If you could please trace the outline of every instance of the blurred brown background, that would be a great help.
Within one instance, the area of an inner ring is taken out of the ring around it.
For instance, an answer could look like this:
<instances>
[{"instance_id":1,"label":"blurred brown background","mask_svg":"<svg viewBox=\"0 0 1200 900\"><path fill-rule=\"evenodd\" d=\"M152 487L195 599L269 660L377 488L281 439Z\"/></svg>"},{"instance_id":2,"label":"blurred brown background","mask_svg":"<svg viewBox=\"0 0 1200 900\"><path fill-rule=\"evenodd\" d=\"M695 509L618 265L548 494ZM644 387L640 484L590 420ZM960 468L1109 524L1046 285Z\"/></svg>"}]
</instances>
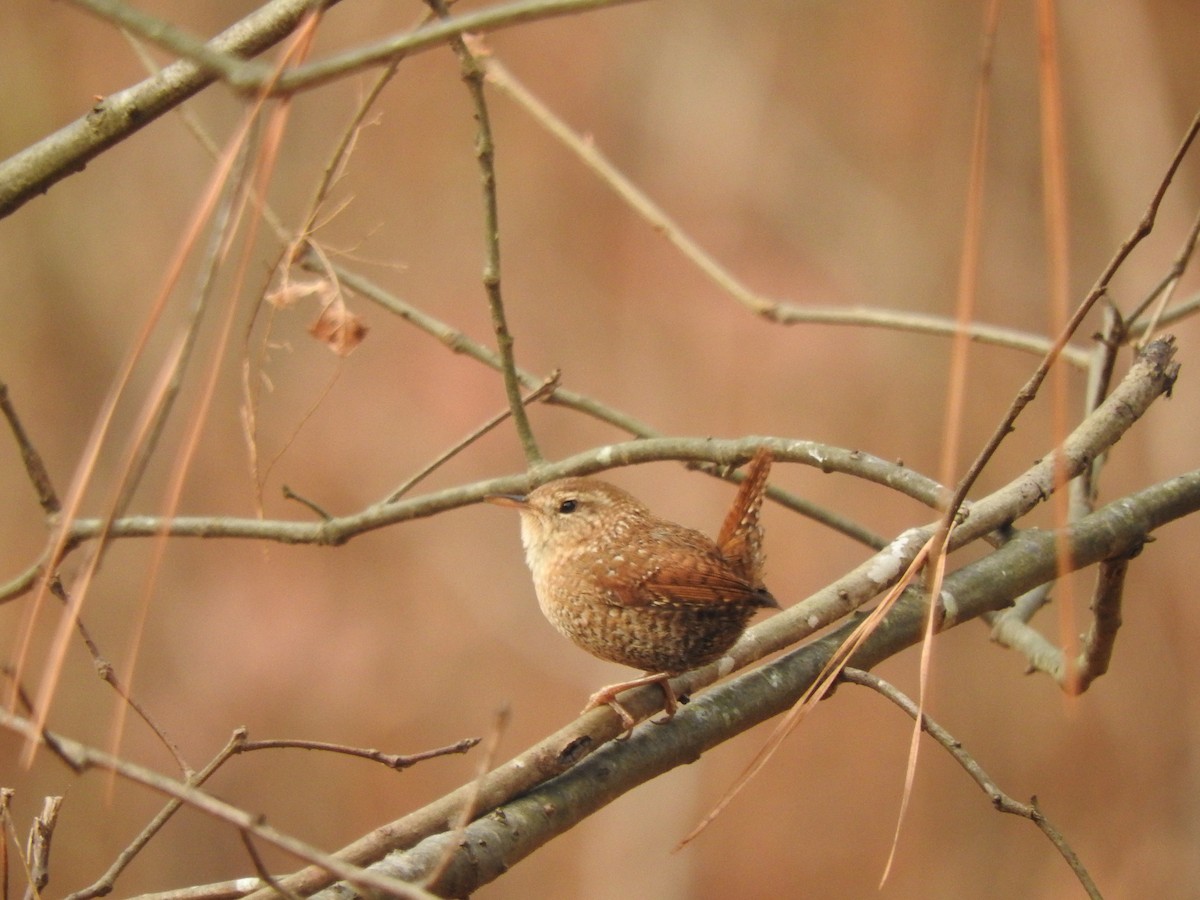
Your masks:
<instances>
[{"instance_id":1,"label":"blurred brown background","mask_svg":"<svg viewBox=\"0 0 1200 900\"><path fill-rule=\"evenodd\" d=\"M487 42L520 79L600 148L717 259L761 293L806 304L867 305L952 315L983 3L675 2L637 4L504 31ZM199 767L242 724L254 738L313 738L409 753L487 732L502 706L513 712L498 753L505 759L571 718L593 688L625 675L561 640L539 616L511 514L482 506L370 534L338 549L183 540L171 543L140 640L135 692ZM493 93L506 301L519 362L675 435L787 435L864 449L936 475L949 359L947 340L864 329L770 326L720 292L511 102ZM1109 897L1200 895L1200 800L1194 564L1200 521L1170 525L1132 567L1112 672L1074 703L971 623L937 639L929 709L1014 797L1037 796ZM620 800L480 892L480 897L873 897L897 817L910 722L877 698L846 688L814 715L718 823L686 852L669 852L754 755L766 732L754 732ZM176 114L166 116L0 223L0 373L64 493L101 402L158 289L212 164ZM308 511L279 498L282 483L339 514L371 504L504 405L499 377L358 298L371 334L345 363L307 337L308 306L275 316L259 416L267 516L308 519ZM317 237L390 290L483 342L492 342L483 291L480 201L471 109L453 53L442 48L405 61L362 136L336 198L351 201ZM1070 2L1059 5L1071 211L1073 299L1081 298L1142 213L1200 100L1200 6L1192 2ZM1048 327L1040 181L1034 7L1005 3L994 72L979 320L1044 333ZM944 755L926 748L887 897L1060 897L1080 894L1066 866L1030 823L999 815ZM471 778L477 756L440 759L399 774L346 758L283 750L235 759L209 785L218 795L319 846L334 848ZM119 32L67 4L9 0L0 9L0 157L13 154L145 74ZM17 768L18 741L0 733L0 785L15 788L14 818L23 830L46 793L65 793L49 895L59 896L96 878L161 803L157 797L95 774L77 779L43 753L32 772ZM254 515L254 483L239 417L241 360L262 350L262 322L246 347L244 328L275 248L266 245L251 267L230 353L181 508L184 513ZM1197 466L1197 323L1177 325L1183 373L1175 394L1120 444L1104 477L1104 499ZM230 828L185 811L117 883L120 896L249 874L245 852ZM369 76L297 97L270 200L294 225ZM766 511L770 587L788 606L866 557L867 550L775 508ZM115 661L128 660L151 544L125 540L112 549L83 615ZM1199 195L1194 151L1167 198L1154 233L1117 277L1115 300L1129 309L1160 279L1185 238ZM612 475L661 513L713 533L732 494L729 487L662 463ZM930 514L884 490L781 465L776 481L890 536ZM0 580L24 570L42 549L46 529L11 439L0 439ZM976 346L971 359L965 465L1036 364L1029 355ZM104 747L115 703L73 644L50 725ZM344 0L322 24L319 55L399 31L421 14L419 4ZM155 513L214 346L215 309L179 408L134 510ZM514 434L501 428L437 473L425 489L522 470ZM565 410L541 407L532 416L546 454L558 458L623 436ZM1046 401L1029 409L980 488L1002 484L1044 452L1052 438ZM254 8L251 2L161 0L143 7L207 37ZM241 105L217 86L188 105L221 142L233 131ZM119 413L117 436L127 434L167 343L156 340ZM168 773L171 760L132 722L120 752ZM122 438L106 449L87 511L101 511L119 471ZM7 658L29 598L0 606ZM913 691L917 655L908 652L880 672ZM195 272L175 297L166 335L180 323ZM45 616L34 646L44 652L52 624ZM1079 623L1091 574L1079 580ZM295 863L267 852L277 872ZM1074 417L1083 379L1073 373Z\"/></svg>"}]
</instances>

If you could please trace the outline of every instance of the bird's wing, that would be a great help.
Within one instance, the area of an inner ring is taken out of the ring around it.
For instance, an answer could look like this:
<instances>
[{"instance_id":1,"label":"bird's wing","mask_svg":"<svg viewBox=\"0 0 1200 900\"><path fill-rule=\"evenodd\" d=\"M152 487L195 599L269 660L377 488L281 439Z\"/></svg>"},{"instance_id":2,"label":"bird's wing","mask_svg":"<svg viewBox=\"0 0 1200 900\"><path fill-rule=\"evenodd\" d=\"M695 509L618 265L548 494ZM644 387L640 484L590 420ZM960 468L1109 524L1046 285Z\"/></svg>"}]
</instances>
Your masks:
<instances>
[{"instance_id":1,"label":"bird's wing","mask_svg":"<svg viewBox=\"0 0 1200 900\"><path fill-rule=\"evenodd\" d=\"M679 546L668 549L660 545L649 559L628 554L620 571L604 573L601 580L616 604L627 607L740 605L763 606L777 605L769 593L756 587L733 571L726 560L704 539L705 544L684 542Z\"/></svg>"}]
</instances>

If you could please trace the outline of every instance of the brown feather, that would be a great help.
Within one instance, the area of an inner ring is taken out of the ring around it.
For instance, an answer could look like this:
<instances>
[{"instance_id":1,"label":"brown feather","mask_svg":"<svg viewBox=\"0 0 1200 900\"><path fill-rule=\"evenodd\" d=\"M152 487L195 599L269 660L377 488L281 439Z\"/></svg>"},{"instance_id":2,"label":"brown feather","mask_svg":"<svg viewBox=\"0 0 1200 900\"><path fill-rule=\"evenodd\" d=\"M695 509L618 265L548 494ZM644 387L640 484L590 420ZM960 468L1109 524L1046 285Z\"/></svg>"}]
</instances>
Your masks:
<instances>
[{"instance_id":1,"label":"brown feather","mask_svg":"<svg viewBox=\"0 0 1200 900\"><path fill-rule=\"evenodd\" d=\"M764 492L772 461L770 450L761 446L748 465L737 495L724 521L716 542L724 558L735 572L756 588L762 588L765 557L763 550L763 532L759 519Z\"/></svg>"}]
</instances>

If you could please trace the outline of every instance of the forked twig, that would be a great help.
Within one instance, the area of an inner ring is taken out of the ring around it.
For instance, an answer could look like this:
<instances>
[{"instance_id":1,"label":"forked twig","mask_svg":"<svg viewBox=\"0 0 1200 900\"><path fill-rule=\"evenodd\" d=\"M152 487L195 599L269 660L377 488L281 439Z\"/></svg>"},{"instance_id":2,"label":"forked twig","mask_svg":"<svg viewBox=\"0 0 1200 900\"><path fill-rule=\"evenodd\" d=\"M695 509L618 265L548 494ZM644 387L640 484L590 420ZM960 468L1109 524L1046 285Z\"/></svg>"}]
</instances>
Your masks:
<instances>
[{"instance_id":1,"label":"forked twig","mask_svg":"<svg viewBox=\"0 0 1200 900\"><path fill-rule=\"evenodd\" d=\"M1085 692L1093 681L1107 672L1117 633L1122 623L1121 610L1125 578L1130 559L1138 549L1129 555L1106 560L1098 566L1097 579L1091 604L1092 620L1077 657L1071 660L1067 650L1052 643L1040 632L1032 628L1016 607L993 614L990 620L992 625L991 638L997 643L1021 653L1025 658L1031 671L1039 671L1049 675L1067 694L1076 695Z\"/></svg>"},{"instance_id":2,"label":"forked twig","mask_svg":"<svg viewBox=\"0 0 1200 900\"><path fill-rule=\"evenodd\" d=\"M187 780L189 786L198 787L204 783L227 761L235 755L245 752L289 747L343 753L378 762L395 770L402 770L425 760L450 754L465 753L479 742L476 738L465 739L449 746L410 754L386 754L379 751L317 742L278 740L250 741L244 728L236 729L230 739L211 761ZM65 900L88 900L111 893L118 877L149 842L185 803L183 799L174 796L120 854L101 878L89 886L68 896Z\"/></svg>"},{"instance_id":3,"label":"forked twig","mask_svg":"<svg viewBox=\"0 0 1200 900\"><path fill-rule=\"evenodd\" d=\"M334 262L331 266L340 283L381 306L432 337L451 350L499 371L502 365L499 355L493 350L473 340L466 334L388 291L361 275ZM588 396L559 385L554 388L545 402L577 411L639 438L663 438L662 432L624 412ZM880 537L848 517L772 485L767 495L776 502L856 541L877 549L885 543ZM516 371L522 387L534 390L544 379L518 367ZM324 271L323 265L310 251L299 262L308 271ZM695 465L700 470L717 477L719 467Z\"/></svg>"},{"instance_id":4,"label":"forked twig","mask_svg":"<svg viewBox=\"0 0 1200 900\"><path fill-rule=\"evenodd\" d=\"M298 839L265 824L260 816L253 815L200 790L190 783L178 781L40 727L36 721L18 716L0 707L0 726L46 747L76 773L96 769L115 772L121 777L176 799L206 814L252 834L260 840L359 885L375 888L399 897L430 900L431 895L417 887L346 863Z\"/></svg>"}]
</instances>

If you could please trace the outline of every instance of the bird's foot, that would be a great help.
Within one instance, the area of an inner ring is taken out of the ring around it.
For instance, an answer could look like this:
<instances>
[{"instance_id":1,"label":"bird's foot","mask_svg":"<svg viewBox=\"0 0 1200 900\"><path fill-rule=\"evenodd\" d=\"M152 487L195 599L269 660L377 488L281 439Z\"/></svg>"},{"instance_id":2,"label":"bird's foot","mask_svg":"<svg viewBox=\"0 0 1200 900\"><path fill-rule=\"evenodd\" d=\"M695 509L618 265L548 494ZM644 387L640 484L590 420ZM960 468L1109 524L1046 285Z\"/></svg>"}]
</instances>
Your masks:
<instances>
[{"instance_id":1,"label":"bird's foot","mask_svg":"<svg viewBox=\"0 0 1200 900\"><path fill-rule=\"evenodd\" d=\"M669 680L671 676L667 673L652 673L639 678L605 687L591 695L581 714L606 705L612 708L621 719L626 736L637 723L635 718L617 699L617 695L627 690L651 684L660 684L664 694L664 708L666 715L658 724L664 723L673 717L678 707L678 700Z\"/></svg>"}]
</instances>

